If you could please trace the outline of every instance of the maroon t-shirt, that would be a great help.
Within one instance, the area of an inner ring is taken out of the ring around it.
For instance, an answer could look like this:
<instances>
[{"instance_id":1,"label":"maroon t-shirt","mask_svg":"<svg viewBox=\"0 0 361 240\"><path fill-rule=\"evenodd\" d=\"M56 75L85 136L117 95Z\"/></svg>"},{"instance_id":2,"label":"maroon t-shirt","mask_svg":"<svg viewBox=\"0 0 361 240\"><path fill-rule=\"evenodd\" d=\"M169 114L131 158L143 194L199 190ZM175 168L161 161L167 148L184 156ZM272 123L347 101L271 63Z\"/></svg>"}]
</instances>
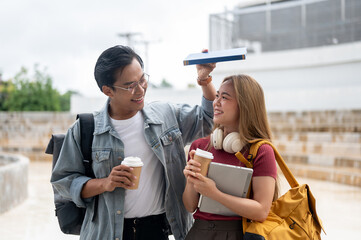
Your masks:
<instances>
[{"instance_id":1,"label":"maroon t-shirt","mask_svg":"<svg viewBox=\"0 0 361 240\"><path fill-rule=\"evenodd\" d=\"M276 162L274 154L272 147L266 144L262 144L259 149L256 157L253 163L254 164L253 171L253 177L262 176L270 176L276 179L277 175L277 169ZM228 153L222 150L217 150L212 147L209 151L214 155L213 163L214 162L244 167L246 166L233 154ZM210 220L241 220L241 217L233 216L232 217L202 212L198 209L197 209L193 216L195 219ZM209 142L209 137L205 138L198 139L191 144L189 151L198 149L206 150ZM249 152L247 149L244 153L244 157L247 158Z\"/></svg>"}]
</instances>

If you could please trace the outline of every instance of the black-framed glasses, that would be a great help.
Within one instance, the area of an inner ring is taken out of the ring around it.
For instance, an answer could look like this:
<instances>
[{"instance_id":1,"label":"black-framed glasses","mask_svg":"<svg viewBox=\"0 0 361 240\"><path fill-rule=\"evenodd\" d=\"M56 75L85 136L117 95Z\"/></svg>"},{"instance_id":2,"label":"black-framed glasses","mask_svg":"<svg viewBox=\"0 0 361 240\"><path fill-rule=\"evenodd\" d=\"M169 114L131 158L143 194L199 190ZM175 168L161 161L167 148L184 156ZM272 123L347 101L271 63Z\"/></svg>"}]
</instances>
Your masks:
<instances>
[{"instance_id":1,"label":"black-framed glasses","mask_svg":"<svg viewBox=\"0 0 361 240\"><path fill-rule=\"evenodd\" d=\"M133 94L138 84L144 89L146 87L147 87L149 80L149 74L145 73L144 72L140 80L136 82L131 83L128 87L122 87L114 85L112 87L118 88L124 90L131 92Z\"/></svg>"}]
</instances>

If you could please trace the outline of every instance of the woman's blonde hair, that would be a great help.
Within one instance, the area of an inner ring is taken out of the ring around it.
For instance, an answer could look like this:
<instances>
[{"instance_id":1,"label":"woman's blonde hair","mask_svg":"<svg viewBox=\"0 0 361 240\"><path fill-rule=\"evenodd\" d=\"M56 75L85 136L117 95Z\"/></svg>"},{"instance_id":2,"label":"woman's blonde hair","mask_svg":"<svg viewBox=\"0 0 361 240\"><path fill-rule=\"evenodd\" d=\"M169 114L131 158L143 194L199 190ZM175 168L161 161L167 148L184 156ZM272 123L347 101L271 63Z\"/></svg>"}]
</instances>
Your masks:
<instances>
[{"instance_id":1,"label":"woman's blonde hair","mask_svg":"<svg viewBox=\"0 0 361 240\"><path fill-rule=\"evenodd\" d=\"M226 82L231 81L235 90L237 103L239 108L239 131L241 142L248 143L252 140L257 139L264 139L272 142L272 136L268 120L265 103L264 93L262 88L256 80L251 77L247 75L242 74L240 75L233 75L225 78L222 82L222 84ZM274 200L278 198L278 182L276 179L276 187L275 191ZM219 128L217 127L223 128L219 124L215 124L214 129ZM245 146L249 149L250 143Z\"/></svg>"},{"instance_id":2,"label":"woman's blonde hair","mask_svg":"<svg viewBox=\"0 0 361 240\"><path fill-rule=\"evenodd\" d=\"M265 101L263 90L256 80L251 77L247 75L235 75L227 77L222 81L222 84L228 81L232 82L236 94L236 98L239 109L239 129L240 137L242 142L248 142L255 139L259 139L259 138L271 141L272 138L267 116ZM215 128L219 127L223 128L219 124L215 124Z\"/></svg>"}]
</instances>

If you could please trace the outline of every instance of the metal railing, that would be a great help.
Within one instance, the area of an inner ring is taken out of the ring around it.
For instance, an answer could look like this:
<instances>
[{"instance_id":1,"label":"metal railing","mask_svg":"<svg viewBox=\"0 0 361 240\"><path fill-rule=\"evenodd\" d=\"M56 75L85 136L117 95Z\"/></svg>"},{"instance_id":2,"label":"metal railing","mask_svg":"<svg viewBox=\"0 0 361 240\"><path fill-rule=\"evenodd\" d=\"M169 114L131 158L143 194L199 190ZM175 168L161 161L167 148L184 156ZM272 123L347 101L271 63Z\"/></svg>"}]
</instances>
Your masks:
<instances>
[{"instance_id":1,"label":"metal railing","mask_svg":"<svg viewBox=\"0 0 361 240\"><path fill-rule=\"evenodd\" d=\"M291 49L315 47L320 46L353 42L361 40L361 0L295 0L289 1L268 2L262 5L252 6L244 8L235 8L234 10L210 15L209 21L210 29L210 49L213 50L238 47L243 46L247 46L249 52L276 51Z\"/></svg>"}]
</instances>

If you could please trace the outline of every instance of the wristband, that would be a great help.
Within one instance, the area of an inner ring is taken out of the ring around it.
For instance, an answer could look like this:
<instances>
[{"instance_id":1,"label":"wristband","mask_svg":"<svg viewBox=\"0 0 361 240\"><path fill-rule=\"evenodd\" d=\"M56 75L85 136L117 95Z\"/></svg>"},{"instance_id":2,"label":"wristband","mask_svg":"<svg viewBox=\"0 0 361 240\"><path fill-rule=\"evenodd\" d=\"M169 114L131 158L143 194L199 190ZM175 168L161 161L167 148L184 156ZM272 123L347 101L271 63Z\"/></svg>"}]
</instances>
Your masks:
<instances>
[{"instance_id":1,"label":"wristband","mask_svg":"<svg viewBox=\"0 0 361 240\"><path fill-rule=\"evenodd\" d=\"M207 78L203 79L201 79L197 78L197 81L198 85L203 86L207 86L212 80L212 76L209 75Z\"/></svg>"}]
</instances>

